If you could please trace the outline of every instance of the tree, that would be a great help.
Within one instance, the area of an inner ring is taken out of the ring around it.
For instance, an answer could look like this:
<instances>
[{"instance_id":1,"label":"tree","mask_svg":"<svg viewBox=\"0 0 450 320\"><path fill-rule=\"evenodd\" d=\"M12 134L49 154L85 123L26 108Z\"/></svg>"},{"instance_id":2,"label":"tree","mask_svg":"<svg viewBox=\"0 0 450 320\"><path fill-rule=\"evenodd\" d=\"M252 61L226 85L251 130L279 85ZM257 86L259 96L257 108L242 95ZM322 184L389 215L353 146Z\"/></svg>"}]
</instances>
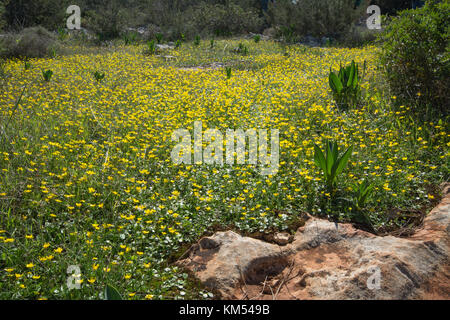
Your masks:
<instances>
[{"instance_id":1,"label":"tree","mask_svg":"<svg viewBox=\"0 0 450 320\"><path fill-rule=\"evenodd\" d=\"M69 4L67 0L15 0L11 1L7 0L5 7L5 15L8 26L18 29L39 25L43 26L48 29L54 29L65 25L65 10Z\"/></svg>"}]
</instances>

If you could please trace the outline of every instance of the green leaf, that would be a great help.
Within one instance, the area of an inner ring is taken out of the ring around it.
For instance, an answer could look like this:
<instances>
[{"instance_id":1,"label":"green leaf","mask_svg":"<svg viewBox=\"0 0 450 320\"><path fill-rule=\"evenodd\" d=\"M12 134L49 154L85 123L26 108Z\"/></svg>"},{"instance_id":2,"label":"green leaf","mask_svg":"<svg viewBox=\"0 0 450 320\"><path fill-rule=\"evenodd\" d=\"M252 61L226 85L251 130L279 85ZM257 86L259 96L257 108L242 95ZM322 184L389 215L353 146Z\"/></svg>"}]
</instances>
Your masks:
<instances>
[{"instance_id":1,"label":"green leaf","mask_svg":"<svg viewBox=\"0 0 450 320\"><path fill-rule=\"evenodd\" d=\"M339 176L342 172L343 170L346 166L352 153L353 146L350 146L340 159L338 161L335 172L335 177Z\"/></svg>"},{"instance_id":2,"label":"green leaf","mask_svg":"<svg viewBox=\"0 0 450 320\"><path fill-rule=\"evenodd\" d=\"M349 68L348 66L348 76L347 87L352 87L355 75L356 70L355 66L355 62L353 60Z\"/></svg>"},{"instance_id":3,"label":"green leaf","mask_svg":"<svg viewBox=\"0 0 450 320\"><path fill-rule=\"evenodd\" d=\"M332 162L333 164L336 163L336 162L338 158L338 145L336 141L335 141L333 145L332 146Z\"/></svg>"},{"instance_id":4,"label":"green leaf","mask_svg":"<svg viewBox=\"0 0 450 320\"><path fill-rule=\"evenodd\" d=\"M335 162L333 161L332 150L333 143L331 142L327 142L326 145L326 156L325 154L326 162L326 166L327 170L326 171L328 176L330 176L332 172L332 168Z\"/></svg>"},{"instance_id":5,"label":"green leaf","mask_svg":"<svg viewBox=\"0 0 450 320\"><path fill-rule=\"evenodd\" d=\"M122 297L118 291L114 287L107 285L105 289L104 296L105 296L105 300L122 300Z\"/></svg>"},{"instance_id":6,"label":"green leaf","mask_svg":"<svg viewBox=\"0 0 450 320\"><path fill-rule=\"evenodd\" d=\"M314 160L317 166L322 169L325 174L326 172L326 163L324 155L320 147L315 144L314 145L314 149L315 151L314 156Z\"/></svg>"},{"instance_id":7,"label":"green leaf","mask_svg":"<svg viewBox=\"0 0 450 320\"><path fill-rule=\"evenodd\" d=\"M340 94L342 91L343 87L342 83L339 78L338 78L334 72L331 72L329 76L329 79L330 85L332 89L335 93Z\"/></svg>"}]
</instances>

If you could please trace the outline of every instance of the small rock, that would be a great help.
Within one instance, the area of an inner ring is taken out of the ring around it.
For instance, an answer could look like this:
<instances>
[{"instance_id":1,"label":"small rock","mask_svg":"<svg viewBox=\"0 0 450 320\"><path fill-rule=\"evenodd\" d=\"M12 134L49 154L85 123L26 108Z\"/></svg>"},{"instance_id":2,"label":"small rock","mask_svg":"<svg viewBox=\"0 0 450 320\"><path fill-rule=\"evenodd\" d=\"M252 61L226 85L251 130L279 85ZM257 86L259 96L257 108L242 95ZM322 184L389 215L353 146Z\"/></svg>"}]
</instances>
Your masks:
<instances>
[{"instance_id":1,"label":"small rock","mask_svg":"<svg viewBox=\"0 0 450 320\"><path fill-rule=\"evenodd\" d=\"M156 48L160 50L169 50L174 49L174 46L171 46L167 44L156 44Z\"/></svg>"},{"instance_id":2,"label":"small rock","mask_svg":"<svg viewBox=\"0 0 450 320\"><path fill-rule=\"evenodd\" d=\"M292 237L291 236L289 233L285 232L280 232L282 233L276 233L274 237L274 241L279 245L283 245L282 246L286 245L290 242Z\"/></svg>"}]
</instances>

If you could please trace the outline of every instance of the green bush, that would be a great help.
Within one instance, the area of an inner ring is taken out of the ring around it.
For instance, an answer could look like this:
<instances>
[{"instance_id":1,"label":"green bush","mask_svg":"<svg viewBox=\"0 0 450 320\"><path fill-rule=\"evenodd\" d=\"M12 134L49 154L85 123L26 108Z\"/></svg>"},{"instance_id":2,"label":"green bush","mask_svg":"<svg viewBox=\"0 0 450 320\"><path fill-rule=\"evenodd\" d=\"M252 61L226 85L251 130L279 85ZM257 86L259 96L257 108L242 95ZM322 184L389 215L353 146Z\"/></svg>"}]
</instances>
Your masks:
<instances>
[{"instance_id":1,"label":"green bush","mask_svg":"<svg viewBox=\"0 0 450 320\"><path fill-rule=\"evenodd\" d=\"M382 14L394 14L398 11L400 10L411 9L412 7L412 2L414 2L415 1L408 0L372 0L371 3L372 4L378 5L381 9L382 10Z\"/></svg>"},{"instance_id":2,"label":"green bush","mask_svg":"<svg viewBox=\"0 0 450 320\"><path fill-rule=\"evenodd\" d=\"M99 0L96 6L87 12L87 19L86 17L87 28L91 30L96 34L99 41L104 41L113 39L119 37L125 27L125 11L120 0Z\"/></svg>"},{"instance_id":3,"label":"green bush","mask_svg":"<svg viewBox=\"0 0 450 320\"><path fill-rule=\"evenodd\" d=\"M211 35L220 36L226 36L240 34L248 32L260 32L263 25L263 20L256 11L250 8L244 9L240 6L233 3L229 3L225 5L218 4L201 3L190 8L184 13L186 21L185 24L194 30L192 32L200 33L205 36Z\"/></svg>"},{"instance_id":4,"label":"green bush","mask_svg":"<svg viewBox=\"0 0 450 320\"><path fill-rule=\"evenodd\" d=\"M0 0L4 3L5 11L4 17L5 16L8 26L14 29L18 29L26 27L32 27L40 25L50 30L56 29L65 25L66 8L71 4L69 0Z\"/></svg>"},{"instance_id":5,"label":"green bush","mask_svg":"<svg viewBox=\"0 0 450 320\"><path fill-rule=\"evenodd\" d=\"M4 2L2 1L0 1L0 32L6 25L6 19L5 15L6 11Z\"/></svg>"},{"instance_id":6,"label":"green bush","mask_svg":"<svg viewBox=\"0 0 450 320\"><path fill-rule=\"evenodd\" d=\"M347 33L355 22L360 18L365 15L366 5L367 1L363 1L362 5L355 7L355 0L300 0L296 1L288 0L278 0L275 2L269 2L269 8L267 14L267 18L270 24L278 29L279 36L283 36L286 40L291 41L307 35L318 37L339 37Z\"/></svg>"},{"instance_id":7,"label":"green bush","mask_svg":"<svg viewBox=\"0 0 450 320\"><path fill-rule=\"evenodd\" d=\"M19 34L10 34L5 36L1 41L3 49L2 56L8 58L16 57L21 58L45 57L54 55L57 44L55 36L44 28L39 26L37 27L27 28L22 30Z\"/></svg>"},{"instance_id":8,"label":"green bush","mask_svg":"<svg viewBox=\"0 0 450 320\"><path fill-rule=\"evenodd\" d=\"M406 103L417 111L422 112L431 106L434 111L448 113L448 101L450 65L449 29L448 18L450 14L450 2L446 0L441 2L433 1L428 1L424 8L404 11L390 23L381 36L382 43L381 63L384 67L386 77L392 91L401 103Z\"/></svg>"},{"instance_id":9,"label":"green bush","mask_svg":"<svg viewBox=\"0 0 450 320\"><path fill-rule=\"evenodd\" d=\"M346 35L342 35L340 39L338 44L343 46L352 48L366 46L375 43L377 36L380 32L380 30L371 30L367 28L365 24L360 26L352 26Z\"/></svg>"}]
</instances>

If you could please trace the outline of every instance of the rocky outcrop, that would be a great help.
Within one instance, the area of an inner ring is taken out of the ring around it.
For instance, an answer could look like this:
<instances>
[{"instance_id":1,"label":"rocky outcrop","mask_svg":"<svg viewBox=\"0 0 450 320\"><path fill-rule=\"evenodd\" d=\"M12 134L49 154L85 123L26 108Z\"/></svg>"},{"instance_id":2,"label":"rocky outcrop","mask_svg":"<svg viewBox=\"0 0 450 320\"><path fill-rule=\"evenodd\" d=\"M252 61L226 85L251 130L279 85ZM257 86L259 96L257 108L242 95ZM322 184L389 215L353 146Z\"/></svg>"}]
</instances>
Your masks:
<instances>
[{"instance_id":1,"label":"rocky outcrop","mask_svg":"<svg viewBox=\"0 0 450 320\"><path fill-rule=\"evenodd\" d=\"M242 236L230 231L217 233L211 237L202 238L190 251L190 257L178 262L194 273L207 287L218 292L225 299L450 299L450 187L446 186L444 200L425 218L422 228L409 238L399 238L391 236L378 236L356 229L351 224L339 224L311 217L296 233L292 243L281 246ZM286 244L286 234L280 238Z\"/></svg>"}]
</instances>

